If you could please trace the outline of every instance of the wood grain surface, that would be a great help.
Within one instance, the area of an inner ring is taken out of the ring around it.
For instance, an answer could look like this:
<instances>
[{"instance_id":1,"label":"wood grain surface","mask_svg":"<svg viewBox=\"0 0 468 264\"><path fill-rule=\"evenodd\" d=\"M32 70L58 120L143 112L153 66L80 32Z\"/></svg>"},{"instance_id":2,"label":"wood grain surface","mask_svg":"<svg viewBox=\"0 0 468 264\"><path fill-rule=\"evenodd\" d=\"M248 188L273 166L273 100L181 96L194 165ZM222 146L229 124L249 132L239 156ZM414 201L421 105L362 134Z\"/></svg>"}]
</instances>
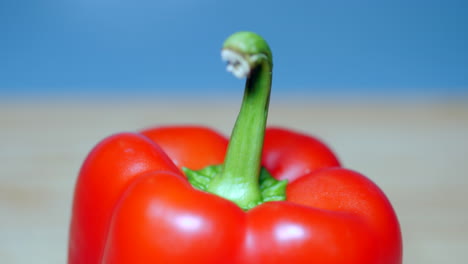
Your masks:
<instances>
[{"instance_id":1,"label":"wood grain surface","mask_svg":"<svg viewBox=\"0 0 468 264\"><path fill-rule=\"evenodd\" d=\"M453 101L434 100L429 102L394 102L390 100L364 101L316 101L305 98L282 100L272 98L269 124L284 126L316 135L326 142L335 150L346 167L362 172L378 184L386 193L392 202L400 220L404 242L404 263L415 264L465 263L468 252L468 102L463 100ZM238 110L237 102L218 100L196 103L178 99L154 98L150 100L111 101L102 104L102 99L89 102L82 100L0 101L0 263L66 263L67 237L74 184L80 165L90 149L100 140L113 133L123 131L134 131L155 125L180 124L184 123L209 125L228 135Z\"/></svg>"}]
</instances>

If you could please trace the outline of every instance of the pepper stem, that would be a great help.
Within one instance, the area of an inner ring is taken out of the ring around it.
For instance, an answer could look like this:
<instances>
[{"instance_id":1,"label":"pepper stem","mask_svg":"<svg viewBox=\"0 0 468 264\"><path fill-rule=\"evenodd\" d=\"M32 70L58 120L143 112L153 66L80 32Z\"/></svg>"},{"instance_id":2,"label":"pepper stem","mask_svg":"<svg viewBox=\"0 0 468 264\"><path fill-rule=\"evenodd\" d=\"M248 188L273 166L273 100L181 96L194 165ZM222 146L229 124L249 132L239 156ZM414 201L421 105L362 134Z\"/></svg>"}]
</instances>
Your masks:
<instances>
[{"instance_id":1,"label":"pepper stem","mask_svg":"<svg viewBox=\"0 0 468 264\"><path fill-rule=\"evenodd\" d=\"M247 77L242 105L236 123L232 132L222 171L210 183L207 187L207 191L219 195L236 203L242 208L247 209L251 208L262 202L262 196L259 185L259 178L261 167L261 156L267 119L272 76L272 55L268 44L259 36L251 32L238 32L229 37L223 45L222 56L228 63L227 69L239 78Z\"/></svg>"}]
</instances>

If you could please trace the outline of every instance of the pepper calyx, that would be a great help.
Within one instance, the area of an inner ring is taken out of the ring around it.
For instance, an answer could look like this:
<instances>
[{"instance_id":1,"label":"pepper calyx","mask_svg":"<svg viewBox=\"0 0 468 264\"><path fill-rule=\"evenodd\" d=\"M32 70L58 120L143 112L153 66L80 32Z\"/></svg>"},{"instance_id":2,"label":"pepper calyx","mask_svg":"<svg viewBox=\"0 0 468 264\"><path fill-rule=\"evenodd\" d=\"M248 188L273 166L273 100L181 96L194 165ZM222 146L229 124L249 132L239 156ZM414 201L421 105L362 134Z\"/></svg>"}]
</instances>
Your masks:
<instances>
[{"instance_id":1,"label":"pepper calyx","mask_svg":"<svg viewBox=\"0 0 468 264\"><path fill-rule=\"evenodd\" d=\"M286 200L286 194L287 180L278 180L271 176L271 175L263 166L260 171L259 179L259 185L261 196L261 198L259 202L248 204L247 206L243 206L239 205L242 209L246 211L251 209L256 206L263 203L273 201L282 201ZM214 179L217 175L221 173L223 169L223 165L213 165L204 168L200 170L193 170L186 168L182 169L191 185L196 189L203 191L209 192L208 187L212 179ZM222 197L222 193L221 195L217 194Z\"/></svg>"}]
</instances>

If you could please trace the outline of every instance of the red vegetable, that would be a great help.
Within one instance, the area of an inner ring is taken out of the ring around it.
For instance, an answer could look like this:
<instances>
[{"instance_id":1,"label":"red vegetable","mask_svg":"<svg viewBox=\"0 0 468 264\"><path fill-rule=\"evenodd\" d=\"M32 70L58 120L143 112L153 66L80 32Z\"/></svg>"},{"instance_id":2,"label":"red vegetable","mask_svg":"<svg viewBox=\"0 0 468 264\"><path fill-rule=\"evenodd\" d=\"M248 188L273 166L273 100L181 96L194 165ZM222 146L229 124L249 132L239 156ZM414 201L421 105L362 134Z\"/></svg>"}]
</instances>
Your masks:
<instances>
[{"instance_id":1,"label":"red vegetable","mask_svg":"<svg viewBox=\"0 0 468 264\"><path fill-rule=\"evenodd\" d=\"M390 203L382 191L366 177L356 172L342 168L332 151L317 139L291 130L275 128L264 129L270 82L265 85L257 75L250 75L247 81L246 96L230 142L218 133L208 128L183 126L155 128L136 133L117 134L102 141L90 153L83 165L76 185L70 234L68 264L85 263L194 263L271 264L275 263L400 264L402 257L401 235L397 218ZM262 64L258 74L271 73L271 69ZM261 41L251 33L237 33ZM251 93L250 89L259 89L263 92ZM224 162L223 166L211 166ZM232 43L228 40L225 47Z\"/></svg>"}]
</instances>

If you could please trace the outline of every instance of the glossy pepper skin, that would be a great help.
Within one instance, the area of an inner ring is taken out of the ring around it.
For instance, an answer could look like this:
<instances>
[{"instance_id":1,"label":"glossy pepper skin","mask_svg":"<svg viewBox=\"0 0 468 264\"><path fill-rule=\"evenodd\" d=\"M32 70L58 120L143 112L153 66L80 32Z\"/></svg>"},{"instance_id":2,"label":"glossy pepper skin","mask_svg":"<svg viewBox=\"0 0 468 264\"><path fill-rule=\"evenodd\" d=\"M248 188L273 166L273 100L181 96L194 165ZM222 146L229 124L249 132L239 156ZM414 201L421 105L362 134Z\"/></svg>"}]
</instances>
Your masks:
<instances>
[{"instance_id":1,"label":"glossy pepper skin","mask_svg":"<svg viewBox=\"0 0 468 264\"><path fill-rule=\"evenodd\" d=\"M290 180L287 190L287 201L266 202L246 212L232 202L216 195L194 189L179 169L185 166L200 168L210 165L222 163L228 142L222 135L208 128L180 126L149 129L138 133L123 133L112 136L99 143L91 152L82 166L75 191L69 246L69 264L88 263L199 263L268 264L279 263L400 264L402 255L400 230L396 216L391 205L381 190L367 178L356 172L340 167L337 159L330 149L316 138L281 128L270 128L266 130L262 162L275 178Z\"/></svg>"}]
</instances>

